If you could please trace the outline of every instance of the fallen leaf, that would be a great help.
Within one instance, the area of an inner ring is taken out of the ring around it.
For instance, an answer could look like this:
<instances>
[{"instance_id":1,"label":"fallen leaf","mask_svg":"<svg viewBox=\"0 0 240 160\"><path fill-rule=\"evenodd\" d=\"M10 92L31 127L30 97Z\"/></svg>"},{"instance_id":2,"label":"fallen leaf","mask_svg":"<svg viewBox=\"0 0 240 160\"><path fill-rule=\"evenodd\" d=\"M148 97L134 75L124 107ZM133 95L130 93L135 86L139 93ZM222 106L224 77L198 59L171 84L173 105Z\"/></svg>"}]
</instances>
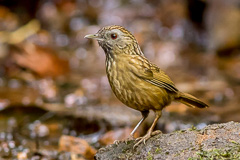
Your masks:
<instances>
[{"instance_id":1,"label":"fallen leaf","mask_svg":"<svg viewBox=\"0 0 240 160\"><path fill-rule=\"evenodd\" d=\"M70 154L79 154L83 156L84 158L89 159L93 159L95 154L96 154L96 150L92 147L90 146L86 140L76 137L64 135L63 134L60 138L59 143L59 150L62 151L67 151L72 153Z\"/></svg>"},{"instance_id":2,"label":"fallen leaf","mask_svg":"<svg viewBox=\"0 0 240 160\"><path fill-rule=\"evenodd\" d=\"M68 61L63 59L60 59L55 52L55 51L49 48L44 48L36 45L32 43L24 43L20 48L20 50L13 49L12 54L13 52L13 59L17 65L28 69L36 73L41 77L55 77L68 73L69 69Z\"/></svg>"}]
</instances>

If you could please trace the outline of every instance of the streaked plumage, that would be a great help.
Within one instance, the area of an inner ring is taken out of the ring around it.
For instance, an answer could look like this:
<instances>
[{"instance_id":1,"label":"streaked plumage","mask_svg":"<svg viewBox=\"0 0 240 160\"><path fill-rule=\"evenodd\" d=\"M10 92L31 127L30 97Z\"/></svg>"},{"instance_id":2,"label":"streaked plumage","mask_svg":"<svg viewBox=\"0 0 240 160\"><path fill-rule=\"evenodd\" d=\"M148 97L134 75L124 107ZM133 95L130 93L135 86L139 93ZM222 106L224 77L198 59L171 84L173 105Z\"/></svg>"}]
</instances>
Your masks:
<instances>
[{"instance_id":1,"label":"streaked plumage","mask_svg":"<svg viewBox=\"0 0 240 160\"><path fill-rule=\"evenodd\" d=\"M148 116L149 110L154 110L156 117L152 125L145 136L141 138L135 145L135 147L142 142L144 142L154 134L153 131L158 119L161 117L161 113L162 109L168 105L173 101L178 101L188 106L193 107L204 108L208 107L207 105L196 98L188 94L180 92L176 87L169 77L159 68L154 64L148 61L141 50L135 38L129 31L124 28L120 26L113 25L101 28L95 35L88 35L84 37L89 38L97 39L99 44L103 49L106 55L106 71L110 85L114 93L119 100L129 107L137 110L141 112L143 117L134 129L130 136L132 136L140 125L144 120Z\"/></svg>"}]
</instances>

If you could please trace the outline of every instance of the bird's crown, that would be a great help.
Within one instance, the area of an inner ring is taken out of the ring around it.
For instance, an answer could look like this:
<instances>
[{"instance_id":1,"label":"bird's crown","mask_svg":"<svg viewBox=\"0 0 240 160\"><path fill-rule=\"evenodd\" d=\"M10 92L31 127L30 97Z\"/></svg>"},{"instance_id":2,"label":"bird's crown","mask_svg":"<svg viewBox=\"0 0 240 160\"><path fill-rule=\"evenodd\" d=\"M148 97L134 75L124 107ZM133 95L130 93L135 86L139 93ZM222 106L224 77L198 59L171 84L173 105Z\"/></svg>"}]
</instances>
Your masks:
<instances>
[{"instance_id":1,"label":"bird's crown","mask_svg":"<svg viewBox=\"0 0 240 160\"><path fill-rule=\"evenodd\" d=\"M117 25L109 25L111 26L106 26L100 29L96 34L90 35L85 36L85 38L89 38L96 39L101 47L102 47L106 54L110 53L110 52L115 54L119 53L130 54L134 54L143 55L134 36L128 30L121 26Z\"/></svg>"}]
</instances>

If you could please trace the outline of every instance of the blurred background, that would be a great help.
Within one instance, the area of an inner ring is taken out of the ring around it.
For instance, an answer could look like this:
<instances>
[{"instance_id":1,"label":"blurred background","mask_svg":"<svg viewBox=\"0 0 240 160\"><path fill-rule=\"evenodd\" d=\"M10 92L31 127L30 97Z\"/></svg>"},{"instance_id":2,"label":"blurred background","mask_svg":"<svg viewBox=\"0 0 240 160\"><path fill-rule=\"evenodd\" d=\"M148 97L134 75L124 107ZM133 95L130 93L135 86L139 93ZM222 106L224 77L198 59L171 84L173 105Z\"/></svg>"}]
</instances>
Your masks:
<instances>
[{"instance_id":1,"label":"blurred background","mask_svg":"<svg viewBox=\"0 0 240 160\"><path fill-rule=\"evenodd\" d=\"M125 106L114 96L109 86L105 71L105 54L95 41L82 38L87 34L96 33L101 27L114 24L123 26L134 34L147 58L156 64L170 76L179 90L192 94L208 104L210 108L202 110L189 108L179 103L173 103L165 109L163 115L156 128L166 133L181 129L194 128L200 129L209 124L231 121L240 121L240 1L236 0L131 0L26 0L0 0L0 159L25 159L29 158L42 159L92 159L97 149L111 143L117 139L126 139L141 117L140 113ZM151 124L154 117L152 113L137 132L136 136L143 135Z\"/></svg>"}]
</instances>

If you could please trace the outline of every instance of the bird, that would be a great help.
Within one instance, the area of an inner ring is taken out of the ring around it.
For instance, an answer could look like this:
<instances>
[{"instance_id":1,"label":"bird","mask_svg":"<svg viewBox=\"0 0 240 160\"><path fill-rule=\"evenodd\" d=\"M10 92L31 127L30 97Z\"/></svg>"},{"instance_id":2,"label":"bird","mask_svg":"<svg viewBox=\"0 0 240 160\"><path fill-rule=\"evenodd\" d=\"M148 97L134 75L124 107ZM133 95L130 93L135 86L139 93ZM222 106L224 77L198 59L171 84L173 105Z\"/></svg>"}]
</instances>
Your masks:
<instances>
[{"instance_id":1,"label":"bird","mask_svg":"<svg viewBox=\"0 0 240 160\"><path fill-rule=\"evenodd\" d=\"M130 135L132 139L137 129L148 116L151 109L155 114L155 119L145 135L136 139L134 146L135 149L139 144L144 143L151 137L161 132L159 131L153 131L158 121L162 114L162 110L173 101L176 101L184 104L190 107L207 108L208 105L188 93L184 93L178 90L173 82L165 72L161 70L158 66L152 63L146 58L133 34L122 26L116 25L110 25L102 28L95 34L86 35L84 38L93 39L97 40L102 49L104 50L106 58L105 62L106 68L106 72L110 86L115 95L122 103L131 108L141 112L142 117L133 130Z\"/></svg>"}]
</instances>

